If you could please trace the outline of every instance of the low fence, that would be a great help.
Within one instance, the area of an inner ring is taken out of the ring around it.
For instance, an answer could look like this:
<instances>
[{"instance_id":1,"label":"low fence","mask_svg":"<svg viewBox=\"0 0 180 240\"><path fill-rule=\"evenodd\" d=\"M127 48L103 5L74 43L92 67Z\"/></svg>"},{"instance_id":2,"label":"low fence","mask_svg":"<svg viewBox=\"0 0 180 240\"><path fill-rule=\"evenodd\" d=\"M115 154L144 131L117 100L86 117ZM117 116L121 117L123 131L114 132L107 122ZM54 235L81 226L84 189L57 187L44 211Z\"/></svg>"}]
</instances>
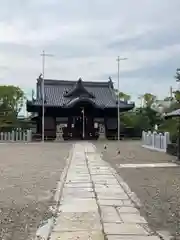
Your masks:
<instances>
[{"instance_id":1,"label":"low fence","mask_svg":"<svg viewBox=\"0 0 180 240\"><path fill-rule=\"evenodd\" d=\"M0 140L1 144L3 142L31 142L32 140L32 131L30 130L14 130L16 131L8 132L0 132Z\"/></svg>"},{"instance_id":2,"label":"low fence","mask_svg":"<svg viewBox=\"0 0 180 240\"><path fill-rule=\"evenodd\" d=\"M162 133L152 132L148 131L148 132L143 131L142 134L142 147L143 147L158 151L165 152L167 151L167 146L170 142L170 136L169 132Z\"/></svg>"}]
</instances>

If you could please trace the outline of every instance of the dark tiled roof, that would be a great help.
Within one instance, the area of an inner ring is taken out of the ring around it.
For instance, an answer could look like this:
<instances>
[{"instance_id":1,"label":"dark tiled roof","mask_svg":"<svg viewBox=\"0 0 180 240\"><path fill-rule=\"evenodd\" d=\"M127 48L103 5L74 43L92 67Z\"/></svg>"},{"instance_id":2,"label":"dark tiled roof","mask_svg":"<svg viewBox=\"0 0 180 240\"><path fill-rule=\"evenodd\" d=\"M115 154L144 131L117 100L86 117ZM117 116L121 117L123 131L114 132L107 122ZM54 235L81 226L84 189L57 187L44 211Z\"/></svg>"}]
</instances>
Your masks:
<instances>
[{"instance_id":1,"label":"dark tiled roof","mask_svg":"<svg viewBox=\"0 0 180 240\"><path fill-rule=\"evenodd\" d=\"M45 105L47 106L62 107L69 107L78 102L82 100L87 100L87 98L89 98L88 100L100 108L112 108L117 107L117 101L112 84L112 82L94 82L84 81L82 82L83 88L82 88L85 93L91 94L91 96L78 96L73 95L76 90L75 90L77 85L77 81L54 80L50 80L46 79L45 81L44 79L45 99ZM37 98L32 104L37 106L41 106L42 104L41 84L42 80L37 81ZM131 103L131 104L121 101L120 102L120 108L129 110L133 108L135 104Z\"/></svg>"},{"instance_id":2,"label":"dark tiled roof","mask_svg":"<svg viewBox=\"0 0 180 240\"><path fill-rule=\"evenodd\" d=\"M164 115L167 120L167 118L180 117L180 109L176 109L178 110L175 110L171 112Z\"/></svg>"},{"instance_id":3,"label":"dark tiled roof","mask_svg":"<svg viewBox=\"0 0 180 240\"><path fill-rule=\"evenodd\" d=\"M65 97L78 97L84 95L89 98L93 98L96 97L92 94L94 93L89 92L87 88L85 87L83 81L82 83L82 79L79 79L76 83L72 88L73 89L71 89L64 94Z\"/></svg>"}]
</instances>

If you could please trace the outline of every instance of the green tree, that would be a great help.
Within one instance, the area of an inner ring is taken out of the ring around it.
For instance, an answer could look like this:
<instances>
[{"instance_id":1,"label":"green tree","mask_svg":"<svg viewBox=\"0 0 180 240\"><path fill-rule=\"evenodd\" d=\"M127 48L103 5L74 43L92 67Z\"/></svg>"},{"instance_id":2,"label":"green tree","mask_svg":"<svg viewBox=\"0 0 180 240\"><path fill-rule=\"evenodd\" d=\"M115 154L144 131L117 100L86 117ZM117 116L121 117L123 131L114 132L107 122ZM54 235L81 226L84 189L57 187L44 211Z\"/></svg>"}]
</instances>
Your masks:
<instances>
[{"instance_id":1,"label":"green tree","mask_svg":"<svg viewBox=\"0 0 180 240\"><path fill-rule=\"evenodd\" d=\"M115 91L116 95L119 95L119 99L124 100L122 101L127 101L131 100L131 96L130 95L123 92L118 92L118 91L116 88Z\"/></svg>"},{"instance_id":2,"label":"green tree","mask_svg":"<svg viewBox=\"0 0 180 240\"><path fill-rule=\"evenodd\" d=\"M166 132L164 131L170 132L171 140L174 142L176 142L177 138L178 131L177 131L179 123L179 119L177 118L173 118L171 119L170 119L163 121L162 122L159 129L161 130L159 131ZM173 96L167 99L168 98L165 98L171 102L170 106L165 109L165 111L166 113L171 112L180 108L180 91L178 90L172 92L173 94ZM176 74L175 76L176 82L180 82L180 70L178 67L176 70Z\"/></svg>"},{"instance_id":3,"label":"green tree","mask_svg":"<svg viewBox=\"0 0 180 240\"><path fill-rule=\"evenodd\" d=\"M180 103L180 91L178 90L177 90L173 92L175 101L179 103Z\"/></svg>"},{"instance_id":4,"label":"green tree","mask_svg":"<svg viewBox=\"0 0 180 240\"><path fill-rule=\"evenodd\" d=\"M131 98L131 96L125 93L121 92L119 92L119 99L121 99L125 101L129 101Z\"/></svg>"},{"instance_id":5,"label":"green tree","mask_svg":"<svg viewBox=\"0 0 180 240\"><path fill-rule=\"evenodd\" d=\"M157 99L158 98L154 95L150 93L144 93L146 94L142 95L142 98L144 103L144 107L152 107L152 103L153 105Z\"/></svg>"},{"instance_id":6,"label":"green tree","mask_svg":"<svg viewBox=\"0 0 180 240\"><path fill-rule=\"evenodd\" d=\"M176 75L175 76L176 82L180 82L180 68L177 68L176 71Z\"/></svg>"},{"instance_id":7,"label":"green tree","mask_svg":"<svg viewBox=\"0 0 180 240\"><path fill-rule=\"evenodd\" d=\"M17 120L18 113L21 111L25 97L23 90L18 87L10 85L9 86L3 85L1 86L0 87L0 125L2 126L7 125L10 123L15 123Z\"/></svg>"}]
</instances>

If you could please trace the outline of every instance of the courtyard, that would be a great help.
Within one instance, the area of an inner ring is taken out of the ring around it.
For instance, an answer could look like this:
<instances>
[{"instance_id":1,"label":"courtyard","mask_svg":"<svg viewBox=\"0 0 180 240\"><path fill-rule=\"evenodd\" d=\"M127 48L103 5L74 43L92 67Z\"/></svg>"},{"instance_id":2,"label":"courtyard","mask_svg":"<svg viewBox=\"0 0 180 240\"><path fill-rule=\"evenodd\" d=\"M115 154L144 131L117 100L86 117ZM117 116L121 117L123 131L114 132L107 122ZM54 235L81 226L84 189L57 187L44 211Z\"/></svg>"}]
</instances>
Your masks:
<instances>
[{"instance_id":1,"label":"courtyard","mask_svg":"<svg viewBox=\"0 0 180 240\"><path fill-rule=\"evenodd\" d=\"M0 239L9 240L27 240L32 239L41 221L50 218L52 213L49 210L49 206L53 205L52 199L57 182L60 178L61 172L63 171L65 164L71 145L71 143L51 144L47 143L43 144L20 144L0 144L0 172L1 170L0 179Z\"/></svg>"},{"instance_id":2,"label":"courtyard","mask_svg":"<svg viewBox=\"0 0 180 240\"><path fill-rule=\"evenodd\" d=\"M11 240L32 239L35 235L37 229L42 222L51 217L52 213L49 207L54 205L53 198L58 182L66 164L66 160L72 147L75 142L64 142L60 143L1 144L0 149L1 154L0 161L0 168L1 172L0 177L0 238L6 240ZM142 148L140 141L121 141L120 143L113 141L97 141L92 143L96 146L96 151L102 155L102 159L110 165L128 185L140 200L141 206L136 206L152 230L167 235L178 235L179 231L179 208L180 196L179 187L180 177L179 166L174 166L170 164L176 159L164 153L155 152ZM159 163L168 163L167 167L156 165ZM96 164L93 160L89 162L93 169ZM79 163L75 161L72 170ZM154 167L147 167L150 163L155 165ZM138 164L146 164L142 167L137 167ZM76 144L83 144L87 142L77 142ZM129 168L129 164L135 164ZM103 181L99 178L98 181Z\"/></svg>"},{"instance_id":3,"label":"courtyard","mask_svg":"<svg viewBox=\"0 0 180 240\"><path fill-rule=\"evenodd\" d=\"M176 161L175 157L159 152L149 150L141 147L141 141L121 141L120 145L112 141L107 143L97 143L96 146L103 154L103 159L111 164L111 165L124 180L140 200L141 202L140 212L146 219L150 227L155 231L161 232L166 235L170 234L174 236L180 234L180 194L179 187L180 189L180 170L179 166L175 167L171 167L171 163ZM168 163L169 167L150 167L147 165L151 164L158 165L158 163ZM107 149L103 149L105 145ZM119 150L121 154L117 154ZM142 163L145 166L141 167Z\"/></svg>"}]
</instances>

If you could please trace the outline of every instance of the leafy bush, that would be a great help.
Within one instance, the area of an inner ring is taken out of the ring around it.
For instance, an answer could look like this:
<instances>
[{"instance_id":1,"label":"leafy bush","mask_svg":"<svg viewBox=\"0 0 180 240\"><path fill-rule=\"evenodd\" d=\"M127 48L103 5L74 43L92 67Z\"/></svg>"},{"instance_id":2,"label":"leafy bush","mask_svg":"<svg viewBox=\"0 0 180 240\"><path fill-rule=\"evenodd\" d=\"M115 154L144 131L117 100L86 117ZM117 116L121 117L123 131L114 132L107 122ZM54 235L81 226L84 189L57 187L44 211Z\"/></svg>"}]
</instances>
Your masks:
<instances>
[{"instance_id":1,"label":"leafy bush","mask_svg":"<svg viewBox=\"0 0 180 240\"><path fill-rule=\"evenodd\" d=\"M167 149L167 153L174 156L177 156L177 151L178 147L177 149L177 144L173 143L169 144L168 143Z\"/></svg>"},{"instance_id":2,"label":"leafy bush","mask_svg":"<svg viewBox=\"0 0 180 240\"><path fill-rule=\"evenodd\" d=\"M159 131L162 132L169 132L170 134L170 138L171 142L175 143L177 142L178 132L178 119L175 118L173 119L164 120L160 126L159 127Z\"/></svg>"}]
</instances>

